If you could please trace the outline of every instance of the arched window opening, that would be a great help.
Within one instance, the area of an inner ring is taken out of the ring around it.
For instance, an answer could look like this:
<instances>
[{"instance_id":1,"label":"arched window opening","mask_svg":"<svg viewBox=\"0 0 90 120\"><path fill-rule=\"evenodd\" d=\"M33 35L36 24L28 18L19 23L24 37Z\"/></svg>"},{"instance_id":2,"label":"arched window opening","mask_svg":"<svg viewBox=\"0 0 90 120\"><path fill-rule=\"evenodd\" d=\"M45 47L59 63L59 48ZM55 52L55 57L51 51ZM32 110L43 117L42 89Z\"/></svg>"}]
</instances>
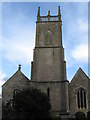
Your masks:
<instances>
[{"instance_id":1,"label":"arched window opening","mask_svg":"<svg viewBox=\"0 0 90 120\"><path fill-rule=\"evenodd\" d=\"M80 101L79 94L79 90L77 93L77 98L78 108L80 108Z\"/></svg>"},{"instance_id":2,"label":"arched window opening","mask_svg":"<svg viewBox=\"0 0 90 120\"><path fill-rule=\"evenodd\" d=\"M84 90L84 106L86 109L86 92Z\"/></svg>"},{"instance_id":3,"label":"arched window opening","mask_svg":"<svg viewBox=\"0 0 90 120\"><path fill-rule=\"evenodd\" d=\"M81 107L81 109L85 108L86 110L86 93L84 89L83 88L79 88L77 91L77 105L80 110Z\"/></svg>"},{"instance_id":4,"label":"arched window opening","mask_svg":"<svg viewBox=\"0 0 90 120\"><path fill-rule=\"evenodd\" d=\"M48 88L47 91L47 96L50 97L50 88Z\"/></svg>"},{"instance_id":5,"label":"arched window opening","mask_svg":"<svg viewBox=\"0 0 90 120\"><path fill-rule=\"evenodd\" d=\"M20 92L20 90L19 89L15 89L13 95L13 96Z\"/></svg>"},{"instance_id":6,"label":"arched window opening","mask_svg":"<svg viewBox=\"0 0 90 120\"><path fill-rule=\"evenodd\" d=\"M81 88L80 92L81 102L81 108L83 108L83 92Z\"/></svg>"}]
</instances>

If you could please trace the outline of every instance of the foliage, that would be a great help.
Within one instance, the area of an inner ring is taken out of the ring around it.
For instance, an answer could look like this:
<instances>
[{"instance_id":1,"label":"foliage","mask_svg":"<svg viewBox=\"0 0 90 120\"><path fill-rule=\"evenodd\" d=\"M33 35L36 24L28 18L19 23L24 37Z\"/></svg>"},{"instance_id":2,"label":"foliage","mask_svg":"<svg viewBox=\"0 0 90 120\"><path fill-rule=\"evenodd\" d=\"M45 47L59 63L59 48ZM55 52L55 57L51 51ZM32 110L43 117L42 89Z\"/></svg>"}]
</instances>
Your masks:
<instances>
[{"instance_id":1,"label":"foliage","mask_svg":"<svg viewBox=\"0 0 90 120\"><path fill-rule=\"evenodd\" d=\"M88 111L87 116L88 120L90 120L90 111Z\"/></svg>"},{"instance_id":2,"label":"foliage","mask_svg":"<svg viewBox=\"0 0 90 120\"><path fill-rule=\"evenodd\" d=\"M10 101L5 105L3 105L3 111L2 116L2 120L13 120L13 119L15 115L14 116L15 112L15 111L11 105L10 107Z\"/></svg>"},{"instance_id":3,"label":"foliage","mask_svg":"<svg viewBox=\"0 0 90 120\"><path fill-rule=\"evenodd\" d=\"M46 96L46 94L41 92L40 90L34 89L25 89L27 90L23 90L14 95L13 100L13 107L12 112L10 110L12 107L8 108L10 112L10 114L13 112L14 112L14 119L17 120L17 119L22 120L34 120L38 119L41 120L45 120L50 118L49 111L51 107L48 96Z\"/></svg>"},{"instance_id":4,"label":"foliage","mask_svg":"<svg viewBox=\"0 0 90 120\"><path fill-rule=\"evenodd\" d=\"M82 112L77 112L75 115L76 120L85 120L85 114Z\"/></svg>"},{"instance_id":5,"label":"foliage","mask_svg":"<svg viewBox=\"0 0 90 120\"><path fill-rule=\"evenodd\" d=\"M52 118L52 120L62 120L62 119L60 119L60 117L54 117L54 118ZM80 120L76 118L68 118L64 120ZM83 120L90 120L90 119L87 119L87 118L84 119ZM81 120L82 120L82 119Z\"/></svg>"}]
</instances>

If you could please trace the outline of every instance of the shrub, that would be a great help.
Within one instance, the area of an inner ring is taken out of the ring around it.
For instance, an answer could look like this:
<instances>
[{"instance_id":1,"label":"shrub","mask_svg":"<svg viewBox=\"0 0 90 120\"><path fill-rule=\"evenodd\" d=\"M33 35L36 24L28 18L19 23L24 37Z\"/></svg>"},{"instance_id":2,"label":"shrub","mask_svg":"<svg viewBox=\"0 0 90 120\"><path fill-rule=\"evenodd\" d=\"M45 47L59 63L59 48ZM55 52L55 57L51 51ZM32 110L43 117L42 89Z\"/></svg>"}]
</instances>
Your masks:
<instances>
[{"instance_id":1,"label":"shrub","mask_svg":"<svg viewBox=\"0 0 90 120\"><path fill-rule=\"evenodd\" d=\"M23 120L37 120L35 119L42 120L48 120L50 118L49 111L51 107L49 100L49 97L44 93L39 90L35 89L27 89L16 93L13 98L13 110L12 108L11 110L12 106L6 107L8 106L4 107L7 108L4 113L7 113L4 115L4 119L9 113L10 115L8 116L10 116L9 120L11 120L12 117L13 119L14 120L18 120L16 119ZM14 110L14 114L12 116L11 113L13 113Z\"/></svg>"},{"instance_id":2,"label":"shrub","mask_svg":"<svg viewBox=\"0 0 90 120\"><path fill-rule=\"evenodd\" d=\"M75 115L76 120L85 120L85 114L82 112L77 112Z\"/></svg>"},{"instance_id":3,"label":"shrub","mask_svg":"<svg viewBox=\"0 0 90 120\"><path fill-rule=\"evenodd\" d=\"M88 111L87 114L87 119L90 120L90 111Z\"/></svg>"}]
</instances>

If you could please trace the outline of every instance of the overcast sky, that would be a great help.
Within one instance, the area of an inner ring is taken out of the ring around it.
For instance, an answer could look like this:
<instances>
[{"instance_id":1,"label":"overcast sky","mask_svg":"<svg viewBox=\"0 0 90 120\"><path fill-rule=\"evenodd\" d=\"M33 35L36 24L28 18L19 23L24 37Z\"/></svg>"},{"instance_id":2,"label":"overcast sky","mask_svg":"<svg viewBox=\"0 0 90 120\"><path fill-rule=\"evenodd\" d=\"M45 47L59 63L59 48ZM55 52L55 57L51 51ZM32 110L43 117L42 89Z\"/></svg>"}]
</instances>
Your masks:
<instances>
[{"instance_id":1,"label":"overcast sky","mask_svg":"<svg viewBox=\"0 0 90 120\"><path fill-rule=\"evenodd\" d=\"M15 2L17 3L6 2L8 3L2 3L2 42L0 39L0 47L2 50L0 49L0 54L2 62L0 68L0 86L10 77L17 71L18 64L22 64L22 71L29 79L30 77L31 66L31 62L33 59L33 50L35 42L36 23L36 19L38 8L39 5L41 10L41 15L47 15L48 11L49 9L51 14L52 15L57 15L58 13L58 8L59 4L61 8L62 24L63 24L62 31L63 41L63 45L65 49L65 57L67 68L67 79L70 81L73 77L80 66L83 69L87 75L88 73L88 3L86 2L74 2L54 3L50 2L46 3L34 3Z\"/></svg>"}]
</instances>

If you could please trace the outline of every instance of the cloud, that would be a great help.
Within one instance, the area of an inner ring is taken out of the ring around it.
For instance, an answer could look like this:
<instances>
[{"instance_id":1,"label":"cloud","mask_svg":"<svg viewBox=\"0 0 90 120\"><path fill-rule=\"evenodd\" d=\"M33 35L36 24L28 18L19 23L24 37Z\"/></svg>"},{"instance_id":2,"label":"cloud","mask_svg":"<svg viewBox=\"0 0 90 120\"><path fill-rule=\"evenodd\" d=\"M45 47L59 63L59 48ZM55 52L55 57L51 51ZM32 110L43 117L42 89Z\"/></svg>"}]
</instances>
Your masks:
<instances>
[{"instance_id":1,"label":"cloud","mask_svg":"<svg viewBox=\"0 0 90 120\"><path fill-rule=\"evenodd\" d=\"M65 22L66 23L62 25L66 27L63 28L63 30L64 41L65 49L66 56L67 68L71 69L70 68L74 69L75 66L79 66L81 67L88 64L88 15L86 11L87 11L87 8L84 6L82 7L82 4L80 9L80 5L78 5L76 11L78 11L73 14L75 15L73 17L72 11L70 11L71 13L69 15L65 16L64 17L63 23L65 21ZM70 22L69 23L71 24L68 24L68 20ZM66 20L66 17L67 19L68 17L67 21L64 20ZM86 8L85 9L81 9L84 8ZM83 14L86 13L85 15ZM87 7L89 6L85 5L87 6ZM72 18L74 17L74 19ZM78 15L77 13L78 12ZM71 19L69 20L68 19Z\"/></svg>"},{"instance_id":2,"label":"cloud","mask_svg":"<svg viewBox=\"0 0 90 120\"><path fill-rule=\"evenodd\" d=\"M31 61L33 56L33 52L35 37L35 29L33 26L35 26L35 20L33 23L33 17L31 17L32 15L28 14L28 16L26 14L25 10L20 12L20 9L17 9L18 12L13 11L10 6L9 6L7 10L5 5L5 11L7 14L4 14L2 15L6 17L4 18L3 19L4 31L5 33L3 37L3 57L7 59L12 63L17 61L21 63L22 64L27 64ZM84 60L80 58L77 57L76 51L79 51L77 50L79 45L79 48L81 44L87 44L88 40L88 17L87 19L88 15L87 8L88 8L87 4L84 3L83 5L78 3L79 4L72 4L71 2L71 6L67 5L69 4L68 2L65 8L61 3L61 9L63 21L63 26L64 30L63 34L65 41L62 41L66 43L65 44L66 60L69 67L71 68L77 64L77 63L80 64L81 62L82 61L86 63L85 56L83 56ZM10 14L8 16L8 11L9 9ZM79 52L80 55L78 56L81 56L81 53ZM34 16L35 18L35 14L33 12ZM65 12L64 8L65 9L67 10ZM29 17L28 17L29 15L31 16ZM25 9L27 10L26 7ZM31 12L26 12L29 13ZM15 8L14 6L13 8ZM68 10L68 14L67 12ZM31 11L32 13L32 10ZM14 12L11 12L12 11ZM75 47L76 46L78 47Z\"/></svg>"},{"instance_id":3,"label":"cloud","mask_svg":"<svg viewBox=\"0 0 90 120\"><path fill-rule=\"evenodd\" d=\"M75 66L80 66L80 67L84 65L84 64L88 64L88 22L82 19L78 19L74 22L71 22L70 27L66 27L69 29L65 32L67 32L66 35L67 36L63 35L66 37L65 40L64 45L65 43L65 51L67 64L67 68L73 68Z\"/></svg>"},{"instance_id":4,"label":"cloud","mask_svg":"<svg viewBox=\"0 0 90 120\"><path fill-rule=\"evenodd\" d=\"M33 32L35 28L33 27L36 25L33 25L33 20L31 23L28 19L26 14L21 12L21 9L20 9L17 14L17 17L15 16L12 17L9 12L9 16L10 14L9 18L7 18L7 14L4 16L3 21L3 30L2 28L3 34L2 38L3 40L1 45L2 49L3 57L4 58L8 60L13 63L16 62L18 62L22 64L26 64L30 63L31 60L32 62L33 54L34 42L35 38L33 37L35 37L34 32ZM4 11L6 12L10 11L10 7L8 11Z\"/></svg>"},{"instance_id":5,"label":"cloud","mask_svg":"<svg viewBox=\"0 0 90 120\"><path fill-rule=\"evenodd\" d=\"M34 38L32 37L33 33L31 36L29 32L31 31L26 31L26 35L23 29L22 31L21 29L20 33L24 34L22 35L24 36L17 34L17 36L13 37L15 36L10 37L9 39L5 37L3 39L5 42L4 41L2 47L3 45L3 57L7 59L12 62L16 62L17 61L23 64L27 64L30 63L31 59L32 60L33 53L34 43Z\"/></svg>"},{"instance_id":6,"label":"cloud","mask_svg":"<svg viewBox=\"0 0 90 120\"><path fill-rule=\"evenodd\" d=\"M87 33L88 31L88 21L85 21L80 19L77 21L77 25L80 31L81 30L83 32Z\"/></svg>"},{"instance_id":7,"label":"cloud","mask_svg":"<svg viewBox=\"0 0 90 120\"><path fill-rule=\"evenodd\" d=\"M67 24L67 31L66 36L70 41L74 43L75 42L75 43L84 42L88 42L88 20L84 20L84 18L79 19L81 18L79 18L77 19L74 21L75 20L70 21L70 25ZM77 40L75 40L75 39L76 39ZM68 42L68 41L67 40L67 42Z\"/></svg>"},{"instance_id":8,"label":"cloud","mask_svg":"<svg viewBox=\"0 0 90 120\"><path fill-rule=\"evenodd\" d=\"M53 1L47 0L45 0L41 1L43 0L38 0L38 2L89 2L89 0L51 0ZM32 1L34 0L1 0L4 2L37 2L37 0Z\"/></svg>"},{"instance_id":9,"label":"cloud","mask_svg":"<svg viewBox=\"0 0 90 120\"><path fill-rule=\"evenodd\" d=\"M88 44L81 44L77 46L73 49L71 53L73 58L76 58L74 59L78 60L78 62L83 62L87 63L88 59Z\"/></svg>"},{"instance_id":10,"label":"cloud","mask_svg":"<svg viewBox=\"0 0 90 120\"><path fill-rule=\"evenodd\" d=\"M2 86L4 84L6 75L1 71L0 72L0 86Z\"/></svg>"},{"instance_id":11,"label":"cloud","mask_svg":"<svg viewBox=\"0 0 90 120\"><path fill-rule=\"evenodd\" d=\"M5 79L6 75L1 71L0 72L0 97L1 95L1 86L5 83Z\"/></svg>"}]
</instances>

